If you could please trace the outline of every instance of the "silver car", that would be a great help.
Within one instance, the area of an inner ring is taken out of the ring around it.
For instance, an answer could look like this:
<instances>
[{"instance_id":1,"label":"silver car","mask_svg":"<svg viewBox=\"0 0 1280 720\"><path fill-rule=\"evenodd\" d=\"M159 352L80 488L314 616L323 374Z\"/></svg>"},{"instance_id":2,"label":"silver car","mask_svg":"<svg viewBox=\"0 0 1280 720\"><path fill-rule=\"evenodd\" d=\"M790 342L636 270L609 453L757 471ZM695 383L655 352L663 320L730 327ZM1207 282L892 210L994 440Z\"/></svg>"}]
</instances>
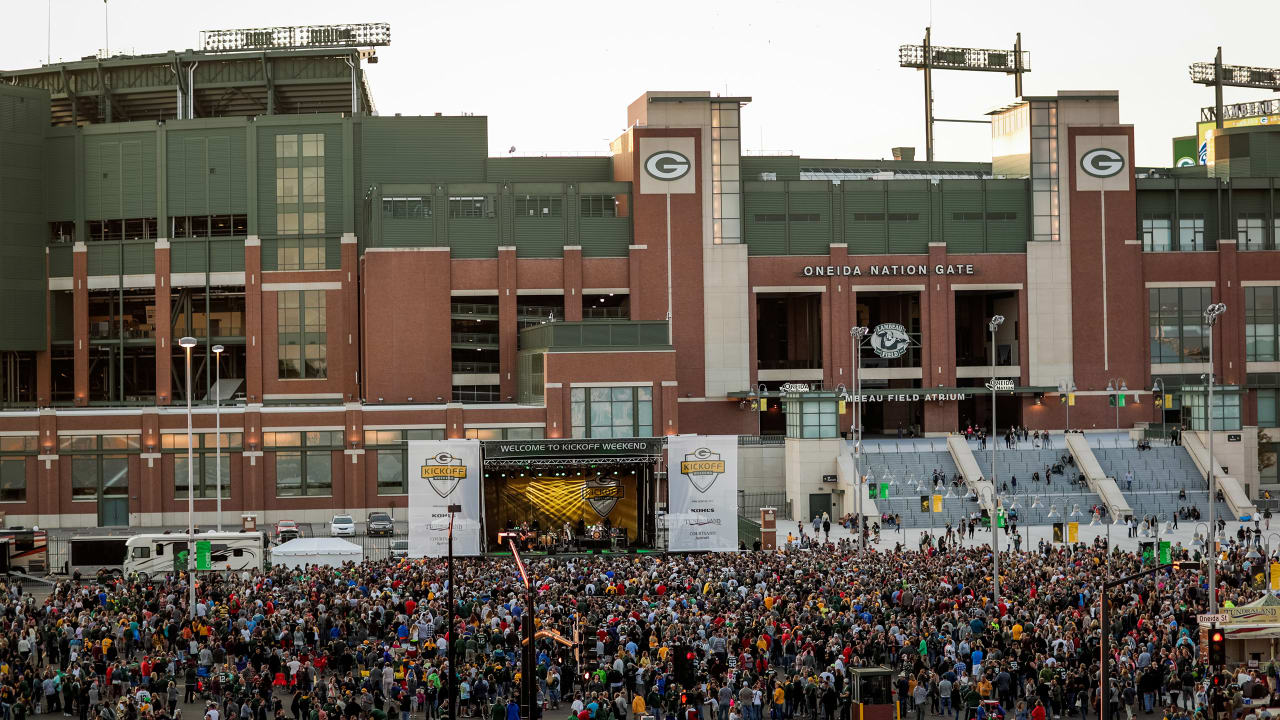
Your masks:
<instances>
[{"instance_id":1,"label":"silver car","mask_svg":"<svg viewBox=\"0 0 1280 720\"><path fill-rule=\"evenodd\" d=\"M389 555L391 559L400 558L408 558L408 540L395 540L390 545Z\"/></svg>"}]
</instances>

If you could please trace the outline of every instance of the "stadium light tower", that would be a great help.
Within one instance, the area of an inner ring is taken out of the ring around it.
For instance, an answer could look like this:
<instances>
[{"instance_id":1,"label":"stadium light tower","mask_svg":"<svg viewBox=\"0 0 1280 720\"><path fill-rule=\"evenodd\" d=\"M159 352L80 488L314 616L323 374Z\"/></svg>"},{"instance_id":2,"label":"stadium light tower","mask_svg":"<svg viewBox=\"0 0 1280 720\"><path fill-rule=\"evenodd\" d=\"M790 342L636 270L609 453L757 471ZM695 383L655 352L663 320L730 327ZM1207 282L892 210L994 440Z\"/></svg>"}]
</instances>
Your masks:
<instances>
[{"instance_id":1,"label":"stadium light tower","mask_svg":"<svg viewBox=\"0 0 1280 720\"><path fill-rule=\"evenodd\" d=\"M987 72L999 72L1014 76L1015 97L1022 97L1022 75L1030 70L1029 52L1022 51L1021 32L1017 33L1013 50L934 46L931 42L931 27L926 27L923 45L902 45L899 49L899 67L921 69L924 75L926 150L926 160L933 161L933 122L977 123L990 124L988 120L934 118L932 105L932 69L939 69Z\"/></svg>"},{"instance_id":2,"label":"stadium light tower","mask_svg":"<svg viewBox=\"0 0 1280 720\"><path fill-rule=\"evenodd\" d=\"M1223 129L1223 86L1264 89L1280 92L1280 68L1268 68L1232 65L1223 65L1222 60L1222 47L1217 46L1214 62L1199 62L1189 65L1189 72L1192 82L1214 87L1215 93L1215 127L1219 130Z\"/></svg>"}]
</instances>

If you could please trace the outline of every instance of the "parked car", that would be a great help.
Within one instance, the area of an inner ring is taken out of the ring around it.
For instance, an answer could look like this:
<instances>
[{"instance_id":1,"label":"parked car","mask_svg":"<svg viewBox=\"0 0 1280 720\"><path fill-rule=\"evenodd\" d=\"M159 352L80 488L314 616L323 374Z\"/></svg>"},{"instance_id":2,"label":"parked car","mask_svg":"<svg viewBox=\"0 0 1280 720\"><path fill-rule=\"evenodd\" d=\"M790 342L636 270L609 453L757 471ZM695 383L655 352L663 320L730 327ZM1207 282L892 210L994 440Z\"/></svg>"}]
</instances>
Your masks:
<instances>
[{"instance_id":1,"label":"parked car","mask_svg":"<svg viewBox=\"0 0 1280 720\"><path fill-rule=\"evenodd\" d=\"M394 531L394 521L387 513L378 511L368 513L366 523L366 534L369 536L384 536L389 537L393 535Z\"/></svg>"},{"instance_id":2,"label":"parked car","mask_svg":"<svg viewBox=\"0 0 1280 720\"><path fill-rule=\"evenodd\" d=\"M408 558L408 540L394 540L390 546L390 558Z\"/></svg>"},{"instance_id":3,"label":"parked car","mask_svg":"<svg viewBox=\"0 0 1280 720\"><path fill-rule=\"evenodd\" d=\"M281 543L301 537L301 532L296 522L291 520L281 520L276 522L274 530L275 542Z\"/></svg>"},{"instance_id":4,"label":"parked car","mask_svg":"<svg viewBox=\"0 0 1280 720\"><path fill-rule=\"evenodd\" d=\"M330 535L336 537L354 537L355 533L355 523L353 517L349 515L336 515L332 517L330 524Z\"/></svg>"}]
</instances>

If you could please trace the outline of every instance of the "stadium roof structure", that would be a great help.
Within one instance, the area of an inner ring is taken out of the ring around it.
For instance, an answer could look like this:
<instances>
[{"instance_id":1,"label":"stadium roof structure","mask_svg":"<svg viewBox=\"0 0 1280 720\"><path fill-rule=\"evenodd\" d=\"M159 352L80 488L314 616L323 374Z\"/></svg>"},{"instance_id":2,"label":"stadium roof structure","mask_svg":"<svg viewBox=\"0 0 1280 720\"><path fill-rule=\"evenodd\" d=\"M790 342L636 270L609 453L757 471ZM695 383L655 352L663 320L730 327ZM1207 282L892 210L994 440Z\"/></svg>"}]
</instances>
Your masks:
<instances>
[{"instance_id":1,"label":"stadium roof structure","mask_svg":"<svg viewBox=\"0 0 1280 720\"><path fill-rule=\"evenodd\" d=\"M144 55L89 56L77 61L62 62L29 69L0 71L0 83L48 90L51 97L51 124L55 126L189 118L234 117L280 114L347 113L355 112L376 113L362 63L369 53L358 48L320 48L316 49L276 49L227 53L190 50Z\"/></svg>"}]
</instances>

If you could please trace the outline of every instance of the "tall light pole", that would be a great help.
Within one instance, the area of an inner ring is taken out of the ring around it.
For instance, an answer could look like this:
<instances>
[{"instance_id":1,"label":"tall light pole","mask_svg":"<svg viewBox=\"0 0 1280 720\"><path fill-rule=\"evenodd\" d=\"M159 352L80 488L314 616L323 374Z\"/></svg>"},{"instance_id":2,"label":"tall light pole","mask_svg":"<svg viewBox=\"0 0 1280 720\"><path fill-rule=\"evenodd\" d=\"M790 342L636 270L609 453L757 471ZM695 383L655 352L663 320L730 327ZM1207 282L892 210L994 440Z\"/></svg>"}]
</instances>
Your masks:
<instances>
[{"instance_id":1,"label":"tall light pole","mask_svg":"<svg viewBox=\"0 0 1280 720\"><path fill-rule=\"evenodd\" d=\"M1224 303L1215 303L1208 306L1203 312L1203 319L1209 330L1208 335L1209 368L1207 389L1206 424L1209 438L1208 442L1209 468L1208 466L1210 552L1206 553L1208 557L1208 573L1210 596L1210 614L1218 613L1218 603L1216 595L1216 567L1217 553L1216 542L1217 530L1215 522L1216 496L1216 465L1213 452L1214 444L1213 411L1213 388L1216 381L1213 354L1213 333L1218 317L1227 311Z\"/></svg>"},{"instance_id":2,"label":"tall light pole","mask_svg":"<svg viewBox=\"0 0 1280 720\"><path fill-rule=\"evenodd\" d=\"M996 332L1005 320L1004 316L998 314L993 316L989 322L989 329L991 337L991 379L992 401L992 467L991 478L992 500L991 504L992 512L993 578L993 598L994 606L998 607L1000 595L999 582L999 531L998 520L999 516L995 501L995 490L997 486L997 446L996 437L998 433L997 428L997 396L996 389L997 385L996 370Z\"/></svg>"},{"instance_id":3,"label":"tall light pole","mask_svg":"<svg viewBox=\"0 0 1280 720\"><path fill-rule=\"evenodd\" d=\"M1110 378L1106 388L1107 393L1111 396L1115 410L1115 428L1118 432L1119 426L1119 420L1118 415L1120 404L1120 396L1128 392L1128 388L1124 378Z\"/></svg>"},{"instance_id":4,"label":"tall light pole","mask_svg":"<svg viewBox=\"0 0 1280 720\"><path fill-rule=\"evenodd\" d=\"M855 326L850 329L852 351L853 355L854 392L851 425L851 431L854 441L854 449L855 491L857 511L857 531L860 551L865 551L865 518L862 511L863 503L863 485L860 462L862 424L860 414L861 409L860 374L860 352L862 339L869 334L869 328L864 326Z\"/></svg>"},{"instance_id":5,"label":"tall light pole","mask_svg":"<svg viewBox=\"0 0 1280 720\"><path fill-rule=\"evenodd\" d=\"M461 512L461 504L450 504L447 508L449 515L448 548L448 591L447 595L449 627L448 635L449 693L449 720L457 720L457 706L458 702L457 683L459 676L456 667L456 647L460 634L456 632L456 607L454 597L454 581L453 529L455 514Z\"/></svg>"},{"instance_id":6,"label":"tall light pole","mask_svg":"<svg viewBox=\"0 0 1280 720\"><path fill-rule=\"evenodd\" d=\"M191 386L191 350L198 343L194 337L185 336L179 339L179 345L185 350L187 438L188 444L187 462L188 476L187 483L188 505L187 579L189 588L189 615L194 620L196 613L196 596L194 576L195 560L194 499L194 465Z\"/></svg>"},{"instance_id":7,"label":"tall light pole","mask_svg":"<svg viewBox=\"0 0 1280 720\"><path fill-rule=\"evenodd\" d=\"M220 426L220 356L224 349L222 345L214 345L211 349L215 356L215 382L214 386L216 431L215 432L215 470L216 492L216 527L218 531L222 532L222 508L221 485L221 444L222 440Z\"/></svg>"}]
</instances>

